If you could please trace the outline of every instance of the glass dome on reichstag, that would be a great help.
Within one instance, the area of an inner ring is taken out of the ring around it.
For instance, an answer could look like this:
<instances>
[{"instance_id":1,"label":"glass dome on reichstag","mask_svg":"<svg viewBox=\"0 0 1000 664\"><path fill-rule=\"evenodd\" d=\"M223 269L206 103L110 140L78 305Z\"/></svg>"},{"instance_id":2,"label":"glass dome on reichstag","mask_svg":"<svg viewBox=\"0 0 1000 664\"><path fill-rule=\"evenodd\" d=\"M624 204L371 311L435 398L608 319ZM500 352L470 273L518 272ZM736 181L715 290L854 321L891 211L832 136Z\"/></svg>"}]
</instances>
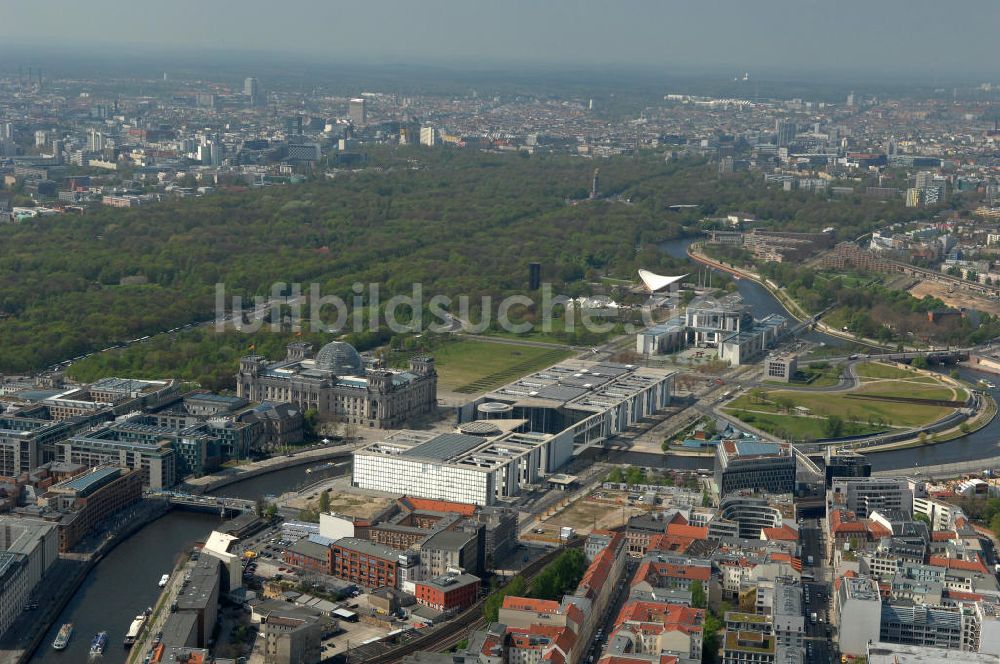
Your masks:
<instances>
[{"instance_id":1,"label":"glass dome on reichstag","mask_svg":"<svg viewBox=\"0 0 1000 664\"><path fill-rule=\"evenodd\" d=\"M339 376L359 376L364 375L364 363L358 351L348 343L334 341L325 345L320 349L315 358L315 365L317 369L330 371Z\"/></svg>"}]
</instances>

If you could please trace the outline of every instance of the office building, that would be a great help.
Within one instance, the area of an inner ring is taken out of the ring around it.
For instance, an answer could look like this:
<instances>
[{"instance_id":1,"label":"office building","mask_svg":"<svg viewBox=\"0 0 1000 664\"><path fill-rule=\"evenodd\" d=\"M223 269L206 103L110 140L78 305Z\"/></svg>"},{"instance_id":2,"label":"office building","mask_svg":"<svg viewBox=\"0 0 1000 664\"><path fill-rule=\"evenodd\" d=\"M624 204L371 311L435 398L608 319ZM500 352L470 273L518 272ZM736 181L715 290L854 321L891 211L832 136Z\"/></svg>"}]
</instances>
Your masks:
<instances>
[{"instance_id":1,"label":"office building","mask_svg":"<svg viewBox=\"0 0 1000 664\"><path fill-rule=\"evenodd\" d=\"M839 579L839 588L835 589L835 608L838 613L838 647L843 654L860 655L865 653L868 642L878 642L882 616L881 597L877 583L871 578L852 576L844 576Z\"/></svg>"},{"instance_id":2,"label":"office building","mask_svg":"<svg viewBox=\"0 0 1000 664\"><path fill-rule=\"evenodd\" d=\"M56 443L56 460L93 467L108 465L138 470L141 474L143 486L153 490L163 490L176 484L176 454L169 441L163 440L148 442L130 439L126 432L118 432L112 425L74 436L67 440Z\"/></svg>"},{"instance_id":3,"label":"office building","mask_svg":"<svg viewBox=\"0 0 1000 664\"><path fill-rule=\"evenodd\" d=\"M979 653L961 652L931 647L878 642L868 644L867 650L864 654L867 658L867 664L983 664L989 662L996 664L1000 661L1000 657L995 656L985 657Z\"/></svg>"},{"instance_id":4,"label":"office building","mask_svg":"<svg viewBox=\"0 0 1000 664\"><path fill-rule=\"evenodd\" d=\"M746 539L760 539L763 530L768 529L781 528L787 519L794 524L796 517L794 503L790 494L764 494L746 490L723 494L718 511L719 518L737 524L739 537Z\"/></svg>"},{"instance_id":5,"label":"office building","mask_svg":"<svg viewBox=\"0 0 1000 664\"><path fill-rule=\"evenodd\" d=\"M766 359L764 364L766 380L785 382L790 382L797 370L797 358L794 354L786 353L772 353Z\"/></svg>"},{"instance_id":6,"label":"office building","mask_svg":"<svg viewBox=\"0 0 1000 664\"><path fill-rule=\"evenodd\" d=\"M529 271L528 288L533 291L539 289L541 285L541 264L537 262L532 262L528 264Z\"/></svg>"},{"instance_id":7,"label":"office building","mask_svg":"<svg viewBox=\"0 0 1000 664\"><path fill-rule=\"evenodd\" d=\"M36 403L47 407L50 418L54 420L65 420L81 416L90 416L98 414L108 414L116 416L158 406L175 400L180 386L174 381L155 381L108 377L83 387L74 387L53 392L41 393Z\"/></svg>"},{"instance_id":8,"label":"office building","mask_svg":"<svg viewBox=\"0 0 1000 664\"><path fill-rule=\"evenodd\" d=\"M321 574L332 574L332 551L330 546L318 542L309 537L304 537L296 541L282 553L282 560L286 563L310 572Z\"/></svg>"},{"instance_id":9,"label":"office building","mask_svg":"<svg viewBox=\"0 0 1000 664\"><path fill-rule=\"evenodd\" d=\"M58 526L59 551L63 553L71 551L74 545L93 531L98 524L142 499L142 479L139 471L113 466L100 466L54 485L39 499L39 505L57 513L56 522Z\"/></svg>"},{"instance_id":10,"label":"office building","mask_svg":"<svg viewBox=\"0 0 1000 664\"><path fill-rule=\"evenodd\" d=\"M192 565L185 568L185 576L182 587L176 598L178 614L192 614L195 618L195 643L189 644L198 647L208 647L216 623L222 586L220 571L220 561L211 555L203 555Z\"/></svg>"},{"instance_id":11,"label":"office building","mask_svg":"<svg viewBox=\"0 0 1000 664\"><path fill-rule=\"evenodd\" d=\"M480 528L474 527L450 530L442 530L426 538L415 547L420 557L420 574L422 578L430 578L445 575L450 570L463 570L478 574L482 573L480 553Z\"/></svg>"},{"instance_id":12,"label":"office building","mask_svg":"<svg viewBox=\"0 0 1000 664\"><path fill-rule=\"evenodd\" d=\"M741 612L730 611L725 613L725 631L722 638L724 664L775 664L778 660L777 638L774 632L774 626L770 616Z\"/></svg>"},{"instance_id":13,"label":"office building","mask_svg":"<svg viewBox=\"0 0 1000 664\"><path fill-rule=\"evenodd\" d=\"M464 426L465 433L434 434L420 431L403 431L392 434L382 441L354 451L353 485L362 488L475 505L492 505L500 499L519 495L522 485L538 483L542 476L552 473L572 456L572 438L570 432L556 435L522 431L525 420L502 420L496 424L489 422L472 422Z\"/></svg>"},{"instance_id":14,"label":"office building","mask_svg":"<svg viewBox=\"0 0 1000 664\"><path fill-rule=\"evenodd\" d=\"M865 478L871 476L871 464L865 456L849 450L835 448L831 446L825 451L825 467L826 488L830 489L835 478Z\"/></svg>"},{"instance_id":15,"label":"office building","mask_svg":"<svg viewBox=\"0 0 1000 664\"><path fill-rule=\"evenodd\" d=\"M875 641L961 650L963 641L963 617L961 611L954 607L939 607L905 603L883 603L881 610L881 618L879 636Z\"/></svg>"},{"instance_id":16,"label":"office building","mask_svg":"<svg viewBox=\"0 0 1000 664\"><path fill-rule=\"evenodd\" d=\"M303 116L298 114L285 118L285 134L290 137L303 135Z\"/></svg>"},{"instance_id":17,"label":"office building","mask_svg":"<svg viewBox=\"0 0 1000 664\"><path fill-rule=\"evenodd\" d=\"M367 115L366 100L363 98L353 98L349 100L349 118L352 124L356 127L364 127L367 123Z\"/></svg>"},{"instance_id":18,"label":"office building","mask_svg":"<svg viewBox=\"0 0 1000 664\"><path fill-rule=\"evenodd\" d=\"M831 489L831 503L855 513L860 518L866 518L873 512L902 512L907 515L911 515L913 511L913 499L915 491L922 493L921 488L912 486L909 479L901 477L888 478L862 477L864 478L837 478L832 480Z\"/></svg>"},{"instance_id":19,"label":"office building","mask_svg":"<svg viewBox=\"0 0 1000 664\"><path fill-rule=\"evenodd\" d=\"M420 144L426 146L432 146L436 145L438 141L438 137L436 128L428 126L420 128Z\"/></svg>"},{"instance_id":20,"label":"office building","mask_svg":"<svg viewBox=\"0 0 1000 664\"><path fill-rule=\"evenodd\" d=\"M31 472L40 465L55 459L55 444L92 425L96 419L92 417L80 417L64 420L53 419L47 406L37 405L28 405L0 415L0 476L14 478L24 473Z\"/></svg>"},{"instance_id":21,"label":"office building","mask_svg":"<svg viewBox=\"0 0 1000 664\"><path fill-rule=\"evenodd\" d=\"M344 537L331 544L332 566L332 575L370 589L385 587L398 588L398 574L401 558L406 558L399 551L369 541L351 537Z\"/></svg>"},{"instance_id":22,"label":"office building","mask_svg":"<svg viewBox=\"0 0 1000 664\"><path fill-rule=\"evenodd\" d=\"M318 161L321 156L321 146L317 143L290 143L287 147L287 159L290 161Z\"/></svg>"},{"instance_id":23,"label":"office building","mask_svg":"<svg viewBox=\"0 0 1000 664\"><path fill-rule=\"evenodd\" d=\"M264 645L264 664L318 664L322 659L322 638L324 634L324 626L321 618L307 614L302 611L271 611L261 622Z\"/></svg>"},{"instance_id":24,"label":"office building","mask_svg":"<svg viewBox=\"0 0 1000 664\"><path fill-rule=\"evenodd\" d=\"M56 525L41 520L3 516L0 519L0 635L4 634L20 614L35 588L58 558L58 538Z\"/></svg>"},{"instance_id":25,"label":"office building","mask_svg":"<svg viewBox=\"0 0 1000 664\"><path fill-rule=\"evenodd\" d=\"M478 598L480 578L469 574L448 574L415 583L415 595L418 603L439 612L460 611L474 604Z\"/></svg>"},{"instance_id":26,"label":"office building","mask_svg":"<svg viewBox=\"0 0 1000 664\"><path fill-rule=\"evenodd\" d=\"M789 577L780 577L774 580L771 607L771 614L774 634L777 640L776 647L779 662L783 662L782 655L785 651L801 657L803 651L805 632L805 619L803 607L803 587L797 580Z\"/></svg>"},{"instance_id":27,"label":"office building","mask_svg":"<svg viewBox=\"0 0 1000 664\"><path fill-rule=\"evenodd\" d=\"M556 365L521 378L462 406L458 413L459 423L484 418L493 422L507 418L527 420L526 430L560 436L569 431L576 452L614 437L639 421L654 414L669 405L675 372L670 370L648 368L610 362L594 362L583 360L566 360ZM561 462L550 467L558 467Z\"/></svg>"},{"instance_id":28,"label":"office building","mask_svg":"<svg viewBox=\"0 0 1000 664\"><path fill-rule=\"evenodd\" d=\"M376 428L391 428L400 426L408 421L434 412L437 407L437 376L432 357L411 357L409 371L366 369L360 354L346 342L330 342L312 357L312 346L304 343L289 344L286 359L276 362L268 362L261 356L253 355L242 358L237 376L237 395L248 400L293 403L304 411L312 409L323 419L338 419L346 423Z\"/></svg>"},{"instance_id":29,"label":"office building","mask_svg":"<svg viewBox=\"0 0 1000 664\"><path fill-rule=\"evenodd\" d=\"M794 122L782 120L775 120L776 143L778 147L787 147L793 143L795 139L797 128Z\"/></svg>"},{"instance_id":30,"label":"office building","mask_svg":"<svg viewBox=\"0 0 1000 664\"><path fill-rule=\"evenodd\" d=\"M259 105L262 98L258 79L251 77L247 77L244 81L243 92L243 96L246 97L250 105L255 106Z\"/></svg>"},{"instance_id":31,"label":"office building","mask_svg":"<svg viewBox=\"0 0 1000 664\"><path fill-rule=\"evenodd\" d=\"M796 460L792 447L788 444L757 441L741 441L727 440L718 445L716 449L714 477L720 496L742 490L757 490L773 493L783 494L794 493L795 487Z\"/></svg>"}]
</instances>

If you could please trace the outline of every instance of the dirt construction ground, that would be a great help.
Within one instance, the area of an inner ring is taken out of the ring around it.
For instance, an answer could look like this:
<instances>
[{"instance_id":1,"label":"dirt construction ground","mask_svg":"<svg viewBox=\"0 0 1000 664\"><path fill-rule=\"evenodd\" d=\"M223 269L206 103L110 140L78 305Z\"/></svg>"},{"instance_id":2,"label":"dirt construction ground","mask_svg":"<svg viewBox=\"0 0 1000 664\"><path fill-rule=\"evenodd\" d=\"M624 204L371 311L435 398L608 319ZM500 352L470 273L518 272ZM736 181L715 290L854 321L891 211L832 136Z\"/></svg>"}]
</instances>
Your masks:
<instances>
[{"instance_id":1,"label":"dirt construction ground","mask_svg":"<svg viewBox=\"0 0 1000 664\"><path fill-rule=\"evenodd\" d=\"M926 281L922 281L910 289L909 293L918 299L928 295L938 298L949 306L957 308L963 307L969 309L974 309L995 315L1000 315L1000 302L963 291L950 293L947 285Z\"/></svg>"},{"instance_id":2,"label":"dirt construction ground","mask_svg":"<svg viewBox=\"0 0 1000 664\"><path fill-rule=\"evenodd\" d=\"M645 510L630 505L610 504L606 502L599 502L588 496L578 500L549 518L544 520L541 525L549 533L557 535L561 526L573 527L578 534L587 535L596 525L596 529L607 529L623 525L629 517L640 514Z\"/></svg>"}]
</instances>

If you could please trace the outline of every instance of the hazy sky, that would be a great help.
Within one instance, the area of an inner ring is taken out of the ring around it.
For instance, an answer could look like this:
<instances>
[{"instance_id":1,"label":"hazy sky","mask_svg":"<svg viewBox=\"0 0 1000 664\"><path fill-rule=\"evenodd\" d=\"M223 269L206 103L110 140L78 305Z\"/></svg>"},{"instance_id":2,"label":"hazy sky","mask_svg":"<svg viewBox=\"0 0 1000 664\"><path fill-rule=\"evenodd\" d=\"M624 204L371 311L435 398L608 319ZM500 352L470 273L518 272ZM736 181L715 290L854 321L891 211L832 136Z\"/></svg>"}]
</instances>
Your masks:
<instances>
[{"instance_id":1,"label":"hazy sky","mask_svg":"<svg viewBox=\"0 0 1000 664\"><path fill-rule=\"evenodd\" d=\"M879 73L977 74L994 72L1000 55L1000 0L499 0L171 0L156 3L145 0L0 0L0 39L40 46L48 44L191 49L231 49L309 54L318 61L405 62L463 65L514 62L586 65L638 65L666 70L729 69L757 74L810 70Z\"/></svg>"}]
</instances>

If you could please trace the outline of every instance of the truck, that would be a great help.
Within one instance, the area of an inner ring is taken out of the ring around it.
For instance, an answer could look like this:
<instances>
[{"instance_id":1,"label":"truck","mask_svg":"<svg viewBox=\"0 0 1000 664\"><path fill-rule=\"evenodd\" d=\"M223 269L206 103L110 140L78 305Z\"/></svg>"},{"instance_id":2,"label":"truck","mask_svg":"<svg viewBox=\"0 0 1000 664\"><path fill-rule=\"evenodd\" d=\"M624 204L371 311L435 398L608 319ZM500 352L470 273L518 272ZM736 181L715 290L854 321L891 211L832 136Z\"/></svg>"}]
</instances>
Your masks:
<instances>
[{"instance_id":1,"label":"truck","mask_svg":"<svg viewBox=\"0 0 1000 664\"><path fill-rule=\"evenodd\" d=\"M810 619L812 624L816 624L817 622L817 614L816 612L812 612L810 616Z\"/></svg>"},{"instance_id":2,"label":"truck","mask_svg":"<svg viewBox=\"0 0 1000 664\"><path fill-rule=\"evenodd\" d=\"M814 565L814 559L812 555L808 555L807 559L807 563L810 567Z\"/></svg>"}]
</instances>

